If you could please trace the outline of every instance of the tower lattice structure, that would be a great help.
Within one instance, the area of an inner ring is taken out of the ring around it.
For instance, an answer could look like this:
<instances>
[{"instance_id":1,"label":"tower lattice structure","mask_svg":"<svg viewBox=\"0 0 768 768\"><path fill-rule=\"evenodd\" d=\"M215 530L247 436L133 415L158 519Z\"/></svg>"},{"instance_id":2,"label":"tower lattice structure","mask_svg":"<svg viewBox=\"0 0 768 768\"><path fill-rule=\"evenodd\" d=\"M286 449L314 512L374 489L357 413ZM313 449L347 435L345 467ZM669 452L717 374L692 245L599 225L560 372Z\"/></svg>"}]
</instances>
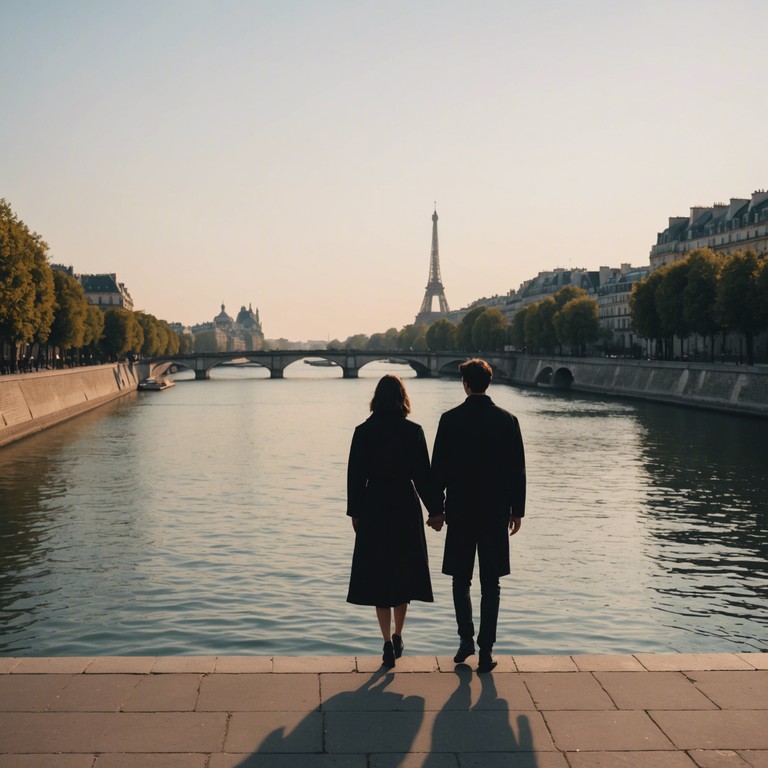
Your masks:
<instances>
[{"instance_id":1,"label":"tower lattice structure","mask_svg":"<svg viewBox=\"0 0 768 768\"><path fill-rule=\"evenodd\" d=\"M438 216L435 209L432 218L432 239L429 277L421 307L416 319L416 323L430 322L448 313L449 308L441 278L439 257L438 230L437 226ZM432 311L433 301L436 296L439 304L439 312Z\"/></svg>"}]
</instances>

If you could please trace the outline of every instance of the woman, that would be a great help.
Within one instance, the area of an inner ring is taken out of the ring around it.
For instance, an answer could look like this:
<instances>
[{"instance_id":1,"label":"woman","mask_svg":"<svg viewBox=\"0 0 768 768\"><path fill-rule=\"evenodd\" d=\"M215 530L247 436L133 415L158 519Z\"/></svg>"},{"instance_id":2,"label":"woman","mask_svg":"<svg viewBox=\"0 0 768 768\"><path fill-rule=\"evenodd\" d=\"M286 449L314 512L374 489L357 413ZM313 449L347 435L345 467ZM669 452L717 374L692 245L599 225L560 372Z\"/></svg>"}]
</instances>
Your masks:
<instances>
[{"instance_id":1,"label":"woman","mask_svg":"<svg viewBox=\"0 0 768 768\"><path fill-rule=\"evenodd\" d=\"M406 419L411 410L408 396L400 377L388 374L379 381L370 404L371 416L355 430L351 446L348 467L348 504L347 515L351 517L356 536L347 602L374 606L384 641L382 661L385 666L392 668L403 651L402 632L408 605L411 600L433 601L420 497L427 508L430 518L426 523L438 531L442 526L442 517L443 501L432 482L426 443L422 427ZM394 629L392 633L392 615L394 611Z\"/></svg>"}]
</instances>

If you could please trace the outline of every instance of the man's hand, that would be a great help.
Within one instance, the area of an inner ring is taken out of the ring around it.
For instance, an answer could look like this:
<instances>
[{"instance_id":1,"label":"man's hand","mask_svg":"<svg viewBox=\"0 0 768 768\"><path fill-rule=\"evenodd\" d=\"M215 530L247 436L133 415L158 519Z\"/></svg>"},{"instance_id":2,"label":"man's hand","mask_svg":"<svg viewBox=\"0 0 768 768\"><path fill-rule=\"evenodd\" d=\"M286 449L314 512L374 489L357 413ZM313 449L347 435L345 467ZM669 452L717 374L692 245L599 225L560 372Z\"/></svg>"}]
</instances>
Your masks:
<instances>
[{"instance_id":1,"label":"man's hand","mask_svg":"<svg viewBox=\"0 0 768 768\"><path fill-rule=\"evenodd\" d=\"M444 513L439 515L435 515L427 517L426 525L433 528L434 530L439 532L442 528L445 521L445 517Z\"/></svg>"},{"instance_id":2,"label":"man's hand","mask_svg":"<svg viewBox=\"0 0 768 768\"><path fill-rule=\"evenodd\" d=\"M516 516L510 515L509 522L510 536L514 535L520 530L522 523L522 518Z\"/></svg>"},{"instance_id":3,"label":"man's hand","mask_svg":"<svg viewBox=\"0 0 768 768\"><path fill-rule=\"evenodd\" d=\"M357 532L357 528L358 518L356 518L352 517L351 519L354 532L356 533Z\"/></svg>"}]
</instances>

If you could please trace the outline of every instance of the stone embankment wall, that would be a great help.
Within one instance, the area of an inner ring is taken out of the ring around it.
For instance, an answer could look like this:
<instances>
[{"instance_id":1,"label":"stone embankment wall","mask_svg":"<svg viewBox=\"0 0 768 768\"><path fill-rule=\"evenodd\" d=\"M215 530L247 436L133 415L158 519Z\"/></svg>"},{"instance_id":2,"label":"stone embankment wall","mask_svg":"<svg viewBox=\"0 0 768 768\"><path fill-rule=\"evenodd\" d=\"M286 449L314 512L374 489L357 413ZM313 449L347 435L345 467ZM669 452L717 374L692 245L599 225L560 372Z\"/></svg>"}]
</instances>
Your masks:
<instances>
[{"instance_id":1,"label":"stone embankment wall","mask_svg":"<svg viewBox=\"0 0 768 768\"><path fill-rule=\"evenodd\" d=\"M511 361L510 378L512 383L527 385L569 386L574 390L604 395L630 397L738 413L768 417L768 369L764 366L748 366L677 362L645 361L632 361L605 359L549 358L520 356Z\"/></svg>"},{"instance_id":2,"label":"stone embankment wall","mask_svg":"<svg viewBox=\"0 0 768 768\"><path fill-rule=\"evenodd\" d=\"M113 364L64 370L5 376L0 377L0 446L85 412L137 389L138 380L135 370L128 364Z\"/></svg>"}]
</instances>

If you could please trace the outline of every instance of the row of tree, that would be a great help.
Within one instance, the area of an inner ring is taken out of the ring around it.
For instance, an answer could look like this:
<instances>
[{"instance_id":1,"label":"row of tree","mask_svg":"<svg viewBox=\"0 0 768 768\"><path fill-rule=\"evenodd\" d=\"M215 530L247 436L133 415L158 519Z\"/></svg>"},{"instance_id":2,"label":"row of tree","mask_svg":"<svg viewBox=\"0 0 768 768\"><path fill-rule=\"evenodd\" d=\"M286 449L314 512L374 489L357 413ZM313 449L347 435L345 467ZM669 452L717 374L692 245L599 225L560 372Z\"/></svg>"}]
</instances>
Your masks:
<instances>
[{"instance_id":1,"label":"row of tree","mask_svg":"<svg viewBox=\"0 0 768 768\"><path fill-rule=\"evenodd\" d=\"M65 271L51 268L47 256L48 247L39 235L32 232L14 213L6 200L0 201L0 372L15 372L22 369L80 364L116 360L125 354L154 355L188 350L191 340L175 332L166 322L146 313L114 307L104 312L88 302L80 282ZM10 352L6 359L6 346Z\"/></svg>"},{"instance_id":2,"label":"row of tree","mask_svg":"<svg viewBox=\"0 0 768 768\"><path fill-rule=\"evenodd\" d=\"M371 351L424 351L429 350L474 352L503 350L507 345L533 352L551 352L567 344L573 354L584 354L587 344L598 339L601 333L596 302L588 297L583 289L569 287L563 289L553 297L533 303L516 312L510 325L501 310L480 305L472 308L457 325L444 318L429 325L408 325L399 330L392 328L385 332L371 335L357 334L349 337L344 341L334 340L328 344L331 349L363 349Z\"/></svg>"},{"instance_id":3,"label":"row of tree","mask_svg":"<svg viewBox=\"0 0 768 768\"><path fill-rule=\"evenodd\" d=\"M675 357L674 339L680 340L680 357L684 354L683 343L694 334L708 341L710 358L714 360L716 336L730 332L742 334L745 340L747 364L754 363L754 336L768 327L768 259L759 257L753 250L741 251L726 256L707 249L698 249L691 252L687 257L652 272L647 279L636 284L630 302L630 309L637 334L655 343L657 356L667 359Z\"/></svg>"}]
</instances>

